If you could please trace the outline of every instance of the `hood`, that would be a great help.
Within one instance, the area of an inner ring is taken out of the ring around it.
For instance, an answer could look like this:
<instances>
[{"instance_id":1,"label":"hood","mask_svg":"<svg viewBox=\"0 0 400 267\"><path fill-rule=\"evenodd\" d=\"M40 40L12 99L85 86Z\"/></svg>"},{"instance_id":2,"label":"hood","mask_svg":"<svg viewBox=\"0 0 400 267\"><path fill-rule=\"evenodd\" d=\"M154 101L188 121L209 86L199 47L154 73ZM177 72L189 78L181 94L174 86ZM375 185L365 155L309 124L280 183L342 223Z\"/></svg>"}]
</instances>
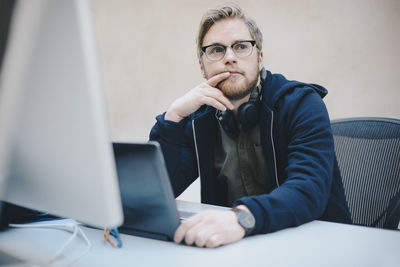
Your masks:
<instances>
[{"instance_id":1,"label":"hood","mask_svg":"<svg viewBox=\"0 0 400 267\"><path fill-rule=\"evenodd\" d=\"M317 84L310 84L291 80L287 80L283 75L279 74L273 74L269 71L267 71L267 75L265 81L264 81L262 97L264 102L272 109L281 97L297 88L306 87L312 88L314 90L319 94L322 99L327 95L328 91L323 87Z\"/></svg>"}]
</instances>

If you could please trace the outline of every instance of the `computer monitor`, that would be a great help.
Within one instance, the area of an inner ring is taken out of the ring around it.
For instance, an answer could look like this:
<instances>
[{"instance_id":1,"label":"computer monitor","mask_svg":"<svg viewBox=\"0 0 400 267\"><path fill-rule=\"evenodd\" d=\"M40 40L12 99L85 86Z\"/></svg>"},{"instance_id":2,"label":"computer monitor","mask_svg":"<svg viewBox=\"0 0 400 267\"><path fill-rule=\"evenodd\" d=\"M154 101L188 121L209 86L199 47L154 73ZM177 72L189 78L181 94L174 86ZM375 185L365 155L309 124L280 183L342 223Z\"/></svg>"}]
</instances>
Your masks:
<instances>
[{"instance_id":1,"label":"computer monitor","mask_svg":"<svg viewBox=\"0 0 400 267\"><path fill-rule=\"evenodd\" d=\"M0 142L6 139L9 146L1 147L0 155L6 163L2 171L6 179L1 199L10 203L64 217L72 218L84 223L99 227L112 227L119 226L123 220L120 195L111 141L109 137L100 75L89 3L85 0L32 0L16 2L12 18L8 41L0 76L0 96L1 106L0 126L9 129L0 133Z\"/></svg>"},{"instance_id":2,"label":"computer monitor","mask_svg":"<svg viewBox=\"0 0 400 267\"><path fill-rule=\"evenodd\" d=\"M5 99L1 97L1 90L0 92L0 200L4 191L6 176L6 169L7 157L9 154L9 141L10 135L9 131L11 127L11 117L7 111L10 109L9 104L11 102L1 101ZM8 37L11 19L13 13L14 5L14 1L8 0L0 0L0 73L1 73L3 58L5 52L6 44ZM2 210L2 203L0 203L0 215ZM1 216L0 218L0 230L2 223Z\"/></svg>"}]
</instances>

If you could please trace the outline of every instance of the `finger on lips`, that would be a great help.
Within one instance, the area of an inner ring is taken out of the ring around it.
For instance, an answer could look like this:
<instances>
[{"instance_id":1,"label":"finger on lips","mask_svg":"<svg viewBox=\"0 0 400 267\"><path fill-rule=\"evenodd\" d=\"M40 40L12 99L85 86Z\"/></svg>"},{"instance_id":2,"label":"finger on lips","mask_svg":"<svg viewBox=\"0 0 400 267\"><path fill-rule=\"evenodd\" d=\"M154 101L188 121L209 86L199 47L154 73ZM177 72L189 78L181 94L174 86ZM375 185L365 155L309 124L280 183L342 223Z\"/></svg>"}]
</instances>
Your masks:
<instances>
[{"instance_id":1,"label":"finger on lips","mask_svg":"<svg viewBox=\"0 0 400 267\"><path fill-rule=\"evenodd\" d=\"M207 82L210 86L214 87L220 82L225 79L227 79L230 75L230 73L228 72L225 72L218 74L210 78Z\"/></svg>"},{"instance_id":2,"label":"finger on lips","mask_svg":"<svg viewBox=\"0 0 400 267\"><path fill-rule=\"evenodd\" d=\"M214 76L201 86L204 90L205 89L204 85L208 87L208 90L204 91L206 95L216 99L224 105L226 109L234 110L234 107L230 100L224 95L220 89L214 87L222 81L230 76L230 72L223 72L225 73L221 73Z\"/></svg>"}]
</instances>

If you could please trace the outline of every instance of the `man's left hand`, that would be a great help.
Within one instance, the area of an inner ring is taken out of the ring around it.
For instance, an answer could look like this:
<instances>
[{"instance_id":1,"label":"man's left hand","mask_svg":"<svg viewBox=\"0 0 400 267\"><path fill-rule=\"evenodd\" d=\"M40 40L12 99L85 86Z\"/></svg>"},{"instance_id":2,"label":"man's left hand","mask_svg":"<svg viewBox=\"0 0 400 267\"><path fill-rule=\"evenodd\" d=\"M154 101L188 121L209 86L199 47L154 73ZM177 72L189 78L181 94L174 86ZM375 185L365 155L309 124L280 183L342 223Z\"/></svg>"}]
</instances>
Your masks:
<instances>
[{"instance_id":1,"label":"man's left hand","mask_svg":"<svg viewBox=\"0 0 400 267\"><path fill-rule=\"evenodd\" d=\"M199 247L205 247L212 248L235 242L242 239L245 235L245 230L239 225L237 217L234 212L229 210L225 211L213 210L205 210L183 221L176 231L174 236L174 240L176 243L180 243L184 240L187 245L195 245Z\"/></svg>"}]
</instances>

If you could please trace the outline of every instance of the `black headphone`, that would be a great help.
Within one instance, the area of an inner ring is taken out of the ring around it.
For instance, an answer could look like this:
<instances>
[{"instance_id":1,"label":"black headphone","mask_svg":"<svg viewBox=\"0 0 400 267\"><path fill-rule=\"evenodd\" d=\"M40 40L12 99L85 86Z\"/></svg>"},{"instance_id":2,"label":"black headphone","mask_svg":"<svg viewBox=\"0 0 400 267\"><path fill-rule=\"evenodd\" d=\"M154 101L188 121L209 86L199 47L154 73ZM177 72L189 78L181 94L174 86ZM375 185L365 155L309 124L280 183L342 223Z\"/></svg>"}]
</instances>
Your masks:
<instances>
[{"instance_id":1,"label":"black headphone","mask_svg":"<svg viewBox=\"0 0 400 267\"><path fill-rule=\"evenodd\" d=\"M260 109L261 105L261 101L260 99L262 86L264 83L266 76L266 72L264 68L260 72L260 84L254 88L250 96L249 101L240 105L237 112L236 116L233 111L229 110L223 111L217 110L215 115L217 119L220 123L222 127L228 135L232 137L237 136L240 131L239 126L240 124L242 130L246 130L251 128L255 126L259 120Z\"/></svg>"}]
</instances>

